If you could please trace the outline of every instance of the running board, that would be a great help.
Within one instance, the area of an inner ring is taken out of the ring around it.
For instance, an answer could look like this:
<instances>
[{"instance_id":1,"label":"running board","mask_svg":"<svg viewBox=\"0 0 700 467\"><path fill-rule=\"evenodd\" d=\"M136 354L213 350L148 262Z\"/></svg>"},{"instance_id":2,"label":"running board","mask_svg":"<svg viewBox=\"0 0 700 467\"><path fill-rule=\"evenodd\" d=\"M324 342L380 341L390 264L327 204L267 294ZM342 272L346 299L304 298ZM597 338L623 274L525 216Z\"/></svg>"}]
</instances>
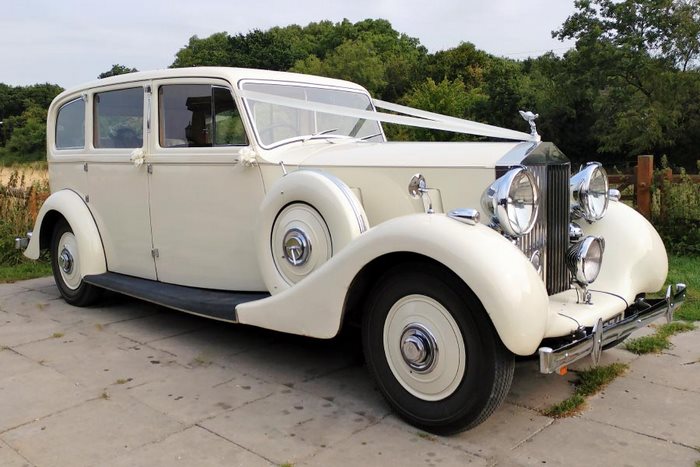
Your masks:
<instances>
[{"instance_id":1,"label":"running board","mask_svg":"<svg viewBox=\"0 0 700 467\"><path fill-rule=\"evenodd\" d=\"M83 280L87 283L109 290L140 299L180 311L230 322L237 322L236 306L240 304L270 297L269 293L255 292L234 292L197 288L164 283L111 272L101 274L84 276Z\"/></svg>"}]
</instances>

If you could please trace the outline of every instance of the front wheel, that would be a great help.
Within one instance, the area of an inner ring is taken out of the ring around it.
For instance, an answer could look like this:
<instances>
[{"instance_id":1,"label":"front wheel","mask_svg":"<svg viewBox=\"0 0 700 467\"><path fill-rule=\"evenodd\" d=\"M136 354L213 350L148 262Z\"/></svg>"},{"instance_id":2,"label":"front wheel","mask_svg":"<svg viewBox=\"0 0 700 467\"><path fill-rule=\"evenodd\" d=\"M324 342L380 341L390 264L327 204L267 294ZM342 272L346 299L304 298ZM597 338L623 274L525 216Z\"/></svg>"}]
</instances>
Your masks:
<instances>
[{"instance_id":1,"label":"front wheel","mask_svg":"<svg viewBox=\"0 0 700 467\"><path fill-rule=\"evenodd\" d=\"M84 282L81 275L78 242L69 224L62 220L57 223L53 231L51 242L51 264L55 281L61 295L67 303L77 306L87 306L96 302L101 293L101 289Z\"/></svg>"},{"instance_id":2,"label":"front wheel","mask_svg":"<svg viewBox=\"0 0 700 467\"><path fill-rule=\"evenodd\" d=\"M384 396L399 415L415 426L439 434L448 434L472 428L490 416L506 397L512 380L514 365L513 355L503 346L479 300L460 280L439 266L426 263L410 263L389 270L372 290L363 322L363 346L368 366Z\"/></svg>"}]
</instances>

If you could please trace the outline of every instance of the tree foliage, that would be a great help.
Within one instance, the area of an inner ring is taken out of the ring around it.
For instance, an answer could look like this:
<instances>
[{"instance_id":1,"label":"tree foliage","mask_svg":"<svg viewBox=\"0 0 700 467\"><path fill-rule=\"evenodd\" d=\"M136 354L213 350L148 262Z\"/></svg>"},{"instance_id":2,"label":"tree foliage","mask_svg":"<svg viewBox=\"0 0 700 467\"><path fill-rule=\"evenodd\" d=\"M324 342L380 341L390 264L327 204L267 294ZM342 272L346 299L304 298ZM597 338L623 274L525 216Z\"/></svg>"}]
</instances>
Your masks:
<instances>
[{"instance_id":1,"label":"tree foliage","mask_svg":"<svg viewBox=\"0 0 700 467\"><path fill-rule=\"evenodd\" d=\"M115 76L128 73L136 72L139 71L135 68L130 68L126 66L118 64L113 64L110 70L101 73L96 77L99 79Z\"/></svg>"}]
</instances>

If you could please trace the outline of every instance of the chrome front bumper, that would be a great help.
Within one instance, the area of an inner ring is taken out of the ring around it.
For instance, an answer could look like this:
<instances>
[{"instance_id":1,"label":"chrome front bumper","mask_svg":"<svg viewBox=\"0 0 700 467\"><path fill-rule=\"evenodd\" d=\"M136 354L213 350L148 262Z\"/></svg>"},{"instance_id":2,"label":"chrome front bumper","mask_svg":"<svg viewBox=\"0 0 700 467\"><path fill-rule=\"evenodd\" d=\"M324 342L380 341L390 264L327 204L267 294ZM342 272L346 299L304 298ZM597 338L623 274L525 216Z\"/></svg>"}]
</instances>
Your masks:
<instances>
[{"instance_id":1,"label":"chrome front bumper","mask_svg":"<svg viewBox=\"0 0 700 467\"><path fill-rule=\"evenodd\" d=\"M539 348L540 372L546 374L553 373L570 364L591 354L594 366L598 364L604 346L627 336L637 329L646 325L663 315L668 322L672 321L674 310L681 306L686 297L686 287L684 283L668 287L665 298L646 301L644 303L647 307L631 314L622 320L604 327L601 319L588 335L556 349L545 347Z\"/></svg>"}]
</instances>

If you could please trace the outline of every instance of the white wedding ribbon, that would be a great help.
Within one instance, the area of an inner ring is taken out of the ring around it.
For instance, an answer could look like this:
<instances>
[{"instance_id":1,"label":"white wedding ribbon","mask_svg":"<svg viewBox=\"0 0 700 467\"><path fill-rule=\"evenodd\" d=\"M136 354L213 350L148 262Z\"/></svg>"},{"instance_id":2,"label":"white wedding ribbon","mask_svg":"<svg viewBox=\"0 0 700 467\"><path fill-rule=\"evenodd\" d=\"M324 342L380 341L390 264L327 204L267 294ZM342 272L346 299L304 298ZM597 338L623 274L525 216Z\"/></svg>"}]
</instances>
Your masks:
<instances>
[{"instance_id":1,"label":"white wedding ribbon","mask_svg":"<svg viewBox=\"0 0 700 467\"><path fill-rule=\"evenodd\" d=\"M532 141L533 137L527 133L502 128L494 126L420 110L378 100L373 100L374 105L378 108L401 113L412 116L397 115L303 100L247 90L239 90L241 97L245 99L288 107L337 115L346 117L376 121L423 128L448 131L458 133L520 141Z\"/></svg>"}]
</instances>

